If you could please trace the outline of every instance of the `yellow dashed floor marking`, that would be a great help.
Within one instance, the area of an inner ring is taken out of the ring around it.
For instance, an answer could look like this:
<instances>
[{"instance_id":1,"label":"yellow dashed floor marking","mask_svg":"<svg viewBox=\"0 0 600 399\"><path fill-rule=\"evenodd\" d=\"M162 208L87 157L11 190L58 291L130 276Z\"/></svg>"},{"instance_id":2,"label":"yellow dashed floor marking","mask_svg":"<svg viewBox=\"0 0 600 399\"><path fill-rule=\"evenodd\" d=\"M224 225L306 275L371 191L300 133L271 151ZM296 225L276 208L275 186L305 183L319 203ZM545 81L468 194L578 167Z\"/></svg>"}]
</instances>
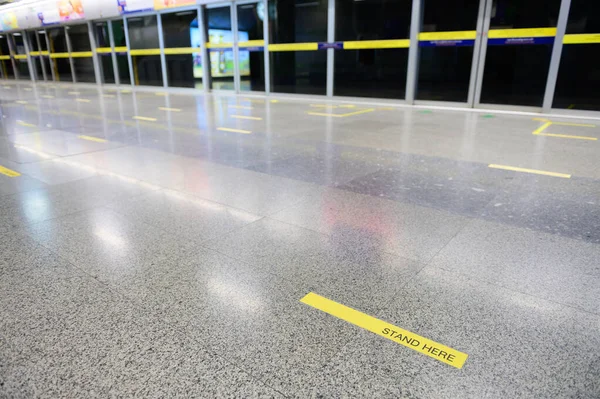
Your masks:
<instances>
[{"instance_id":1,"label":"yellow dashed floor marking","mask_svg":"<svg viewBox=\"0 0 600 399\"><path fill-rule=\"evenodd\" d=\"M249 116L237 115L229 115L233 118L240 119L257 120L261 120L264 118L258 117Z\"/></svg>"},{"instance_id":2,"label":"yellow dashed floor marking","mask_svg":"<svg viewBox=\"0 0 600 399\"><path fill-rule=\"evenodd\" d=\"M543 175L557 177L565 178L569 178L572 176L569 174L561 173L545 171L541 170L531 169L516 167L504 165L493 164L489 164L488 167L491 168L520 172Z\"/></svg>"},{"instance_id":3,"label":"yellow dashed floor marking","mask_svg":"<svg viewBox=\"0 0 600 399\"><path fill-rule=\"evenodd\" d=\"M17 177L21 175L21 174L13 170L7 168L0 165L0 173L9 177Z\"/></svg>"},{"instance_id":4,"label":"yellow dashed floor marking","mask_svg":"<svg viewBox=\"0 0 600 399\"><path fill-rule=\"evenodd\" d=\"M79 135L78 138L90 141L102 143L104 143L108 141L105 139L95 137L91 136L83 135Z\"/></svg>"},{"instance_id":5,"label":"yellow dashed floor marking","mask_svg":"<svg viewBox=\"0 0 600 399\"><path fill-rule=\"evenodd\" d=\"M251 134L252 132L247 130L237 129L221 127L220 127L216 130L223 131L232 132L244 134Z\"/></svg>"}]
</instances>

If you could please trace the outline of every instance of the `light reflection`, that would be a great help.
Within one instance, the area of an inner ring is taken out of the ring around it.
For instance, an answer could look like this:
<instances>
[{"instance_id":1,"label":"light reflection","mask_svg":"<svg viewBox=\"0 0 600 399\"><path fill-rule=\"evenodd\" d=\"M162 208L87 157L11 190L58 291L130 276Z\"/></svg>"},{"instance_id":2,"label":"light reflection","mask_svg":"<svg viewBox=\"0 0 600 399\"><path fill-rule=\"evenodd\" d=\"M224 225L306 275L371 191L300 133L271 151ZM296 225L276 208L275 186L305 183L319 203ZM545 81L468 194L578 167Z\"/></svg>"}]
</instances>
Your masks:
<instances>
[{"instance_id":1,"label":"light reflection","mask_svg":"<svg viewBox=\"0 0 600 399\"><path fill-rule=\"evenodd\" d=\"M235 306L244 311L257 312L265 308L265 304L262 302L257 300L253 297L254 293L246 287L241 286L229 280L222 280L218 278L212 278L208 280L208 288L210 292L220 297L230 306Z\"/></svg>"},{"instance_id":2,"label":"light reflection","mask_svg":"<svg viewBox=\"0 0 600 399\"><path fill-rule=\"evenodd\" d=\"M182 200L200 207L206 210L210 210L214 212L225 212L233 217L243 221L252 222L256 220L256 216L245 211L232 208L208 200L204 200L175 190L169 189L128 176L88 165L78 162L66 159L55 157L51 154L22 145L15 144L14 147L37 155L50 161L66 165L101 175L112 177L124 182L132 184L152 191L161 190L159 191L169 197Z\"/></svg>"},{"instance_id":3,"label":"light reflection","mask_svg":"<svg viewBox=\"0 0 600 399\"><path fill-rule=\"evenodd\" d=\"M126 246L126 242L120 237L114 234L108 230L103 228L98 228L94 231L94 235L95 235L103 241L111 245L112 246L117 247L121 249Z\"/></svg>"}]
</instances>

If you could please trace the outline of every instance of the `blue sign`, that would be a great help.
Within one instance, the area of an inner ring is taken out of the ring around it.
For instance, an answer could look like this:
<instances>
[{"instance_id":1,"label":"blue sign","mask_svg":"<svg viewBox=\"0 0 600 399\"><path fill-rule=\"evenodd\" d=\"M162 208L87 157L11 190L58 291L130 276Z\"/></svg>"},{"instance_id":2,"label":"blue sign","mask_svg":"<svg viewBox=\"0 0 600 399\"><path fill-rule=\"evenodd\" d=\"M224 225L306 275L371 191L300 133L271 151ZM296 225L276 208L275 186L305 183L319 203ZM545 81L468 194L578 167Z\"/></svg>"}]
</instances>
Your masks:
<instances>
[{"instance_id":1,"label":"blue sign","mask_svg":"<svg viewBox=\"0 0 600 399\"><path fill-rule=\"evenodd\" d=\"M546 44L554 44L554 37L525 37L523 38L498 38L488 39L488 45L523 45Z\"/></svg>"},{"instance_id":2,"label":"blue sign","mask_svg":"<svg viewBox=\"0 0 600 399\"><path fill-rule=\"evenodd\" d=\"M342 50L343 48L343 42L331 42L333 43L321 42L323 43L318 43L318 48L319 50L333 48L331 49Z\"/></svg>"},{"instance_id":3,"label":"blue sign","mask_svg":"<svg viewBox=\"0 0 600 399\"><path fill-rule=\"evenodd\" d=\"M474 46L475 40L470 39L466 40L444 40L424 41L420 41L419 44L420 47L446 47L469 46Z\"/></svg>"}]
</instances>

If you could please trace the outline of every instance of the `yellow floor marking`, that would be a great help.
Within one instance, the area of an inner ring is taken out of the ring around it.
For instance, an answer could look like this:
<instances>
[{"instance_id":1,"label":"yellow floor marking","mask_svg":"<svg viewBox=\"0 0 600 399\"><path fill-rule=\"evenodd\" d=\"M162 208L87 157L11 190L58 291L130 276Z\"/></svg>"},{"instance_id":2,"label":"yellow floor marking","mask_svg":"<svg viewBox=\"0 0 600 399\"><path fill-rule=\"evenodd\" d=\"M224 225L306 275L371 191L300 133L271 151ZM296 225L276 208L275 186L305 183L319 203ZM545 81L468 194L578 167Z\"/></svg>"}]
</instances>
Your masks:
<instances>
[{"instance_id":1,"label":"yellow floor marking","mask_svg":"<svg viewBox=\"0 0 600 399\"><path fill-rule=\"evenodd\" d=\"M249 116L235 115L229 115L233 118L240 119L257 120L261 120L264 118L258 117Z\"/></svg>"},{"instance_id":2,"label":"yellow floor marking","mask_svg":"<svg viewBox=\"0 0 600 399\"><path fill-rule=\"evenodd\" d=\"M598 139L594 137L585 136L565 135L561 134L545 133L538 133L537 135L543 136L556 137L560 138L577 139L584 140L597 141Z\"/></svg>"},{"instance_id":3,"label":"yellow floor marking","mask_svg":"<svg viewBox=\"0 0 600 399\"><path fill-rule=\"evenodd\" d=\"M32 88L24 88L25 91L32 91Z\"/></svg>"},{"instance_id":4,"label":"yellow floor marking","mask_svg":"<svg viewBox=\"0 0 600 399\"><path fill-rule=\"evenodd\" d=\"M323 104L311 104L308 106L318 108L336 108L339 107L335 105Z\"/></svg>"},{"instance_id":5,"label":"yellow floor marking","mask_svg":"<svg viewBox=\"0 0 600 399\"><path fill-rule=\"evenodd\" d=\"M37 125L33 124L27 123L21 120L17 120L16 123L21 126L30 127L37 127Z\"/></svg>"},{"instance_id":6,"label":"yellow floor marking","mask_svg":"<svg viewBox=\"0 0 600 399\"><path fill-rule=\"evenodd\" d=\"M154 94L157 96L166 96L167 94L168 93L160 92L155 92Z\"/></svg>"},{"instance_id":7,"label":"yellow floor marking","mask_svg":"<svg viewBox=\"0 0 600 399\"><path fill-rule=\"evenodd\" d=\"M566 122L556 122L541 118L533 118L534 121L538 121L549 122L552 124L559 125L567 126L584 127L594 128L597 125L589 124L570 123Z\"/></svg>"},{"instance_id":8,"label":"yellow floor marking","mask_svg":"<svg viewBox=\"0 0 600 399\"><path fill-rule=\"evenodd\" d=\"M253 132L246 130L239 129L235 129L229 128L220 127L216 130L223 131L232 132L246 134L250 134Z\"/></svg>"},{"instance_id":9,"label":"yellow floor marking","mask_svg":"<svg viewBox=\"0 0 600 399\"><path fill-rule=\"evenodd\" d=\"M552 122L547 122L534 131L533 132L532 134L537 135L535 134L540 134L542 132L552 124Z\"/></svg>"},{"instance_id":10,"label":"yellow floor marking","mask_svg":"<svg viewBox=\"0 0 600 399\"><path fill-rule=\"evenodd\" d=\"M52 98L56 98L54 96L50 95L43 95L40 97L50 99Z\"/></svg>"},{"instance_id":11,"label":"yellow floor marking","mask_svg":"<svg viewBox=\"0 0 600 399\"><path fill-rule=\"evenodd\" d=\"M277 103L280 101L278 100L270 100L271 103Z\"/></svg>"},{"instance_id":12,"label":"yellow floor marking","mask_svg":"<svg viewBox=\"0 0 600 399\"><path fill-rule=\"evenodd\" d=\"M69 92L67 93L69 94L74 95L78 95L81 93L77 91L71 91Z\"/></svg>"},{"instance_id":13,"label":"yellow floor marking","mask_svg":"<svg viewBox=\"0 0 600 399\"><path fill-rule=\"evenodd\" d=\"M19 100L17 101L16 102L16 103L21 104L28 104L28 102L23 100Z\"/></svg>"},{"instance_id":14,"label":"yellow floor marking","mask_svg":"<svg viewBox=\"0 0 600 399\"><path fill-rule=\"evenodd\" d=\"M15 177L20 176L20 173L19 173L15 171L4 167L0 165L0 173L9 177Z\"/></svg>"},{"instance_id":15,"label":"yellow floor marking","mask_svg":"<svg viewBox=\"0 0 600 399\"><path fill-rule=\"evenodd\" d=\"M488 167L491 168L507 170L519 172L523 172L528 173L544 175L556 177L566 178L570 178L572 176L569 174L559 173L555 172L551 172L539 170L523 168L510 166L493 164L489 164Z\"/></svg>"},{"instance_id":16,"label":"yellow floor marking","mask_svg":"<svg viewBox=\"0 0 600 399\"><path fill-rule=\"evenodd\" d=\"M356 108L356 105L340 105L337 107L342 108Z\"/></svg>"},{"instance_id":17,"label":"yellow floor marking","mask_svg":"<svg viewBox=\"0 0 600 399\"><path fill-rule=\"evenodd\" d=\"M110 94L103 94L103 97L114 98L115 96L116 95Z\"/></svg>"},{"instance_id":18,"label":"yellow floor marking","mask_svg":"<svg viewBox=\"0 0 600 399\"><path fill-rule=\"evenodd\" d=\"M104 139L91 136L83 135L79 135L78 138L90 141L104 143L108 141Z\"/></svg>"},{"instance_id":19,"label":"yellow floor marking","mask_svg":"<svg viewBox=\"0 0 600 399\"><path fill-rule=\"evenodd\" d=\"M181 112L181 109L177 108L160 107L159 106L159 110L168 111L177 112Z\"/></svg>"},{"instance_id":20,"label":"yellow floor marking","mask_svg":"<svg viewBox=\"0 0 600 399\"><path fill-rule=\"evenodd\" d=\"M147 121L151 121L153 122L157 120L156 118L149 117L137 116L133 116L133 119Z\"/></svg>"},{"instance_id":21,"label":"yellow floor marking","mask_svg":"<svg viewBox=\"0 0 600 399\"><path fill-rule=\"evenodd\" d=\"M121 93L123 93L127 94L133 92L130 90L121 90Z\"/></svg>"},{"instance_id":22,"label":"yellow floor marking","mask_svg":"<svg viewBox=\"0 0 600 399\"><path fill-rule=\"evenodd\" d=\"M382 110L394 110L397 108L391 107L383 107L378 109Z\"/></svg>"},{"instance_id":23,"label":"yellow floor marking","mask_svg":"<svg viewBox=\"0 0 600 399\"><path fill-rule=\"evenodd\" d=\"M92 101L88 99L83 99L79 98L75 100L78 102L81 102L88 103Z\"/></svg>"},{"instance_id":24,"label":"yellow floor marking","mask_svg":"<svg viewBox=\"0 0 600 399\"><path fill-rule=\"evenodd\" d=\"M229 108L247 109L253 109L253 107L249 106L230 105L229 104Z\"/></svg>"},{"instance_id":25,"label":"yellow floor marking","mask_svg":"<svg viewBox=\"0 0 600 399\"><path fill-rule=\"evenodd\" d=\"M303 303L320 310L333 316L383 337L454 367L461 369L469 355L406 330L326 298L311 292L300 300Z\"/></svg>"},{"instance_id":26,"label":"yellow floor marking","mask_svg":"<svg viewBox=\"0 0 600 399\"><path fill-rule=\"evenodd\" d=\"M376 110L374 109L366 109L364 110L359 111L343 114L336 114L326 113L308 112L309 115L324 116L335 117L340 118L345 117L362 114L372 112Z\"/></svg>"}]
</instances>

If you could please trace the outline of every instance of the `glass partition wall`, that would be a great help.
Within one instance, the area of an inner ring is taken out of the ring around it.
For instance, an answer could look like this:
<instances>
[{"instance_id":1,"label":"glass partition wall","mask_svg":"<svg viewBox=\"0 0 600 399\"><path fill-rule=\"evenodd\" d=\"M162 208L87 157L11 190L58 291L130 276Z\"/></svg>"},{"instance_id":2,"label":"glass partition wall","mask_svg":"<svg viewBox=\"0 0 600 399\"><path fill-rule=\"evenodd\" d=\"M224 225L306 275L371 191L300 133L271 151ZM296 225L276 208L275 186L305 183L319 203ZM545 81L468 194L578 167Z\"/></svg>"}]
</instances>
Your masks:
<instances>
[{"instance_id":1,"label":"glass partition wall","mask_svg":"<svg viewBox=\"0 0 600 399\"><path fill-rule=\"evenodd\" d=\"M77 23L0 34L0 75L5 79L25 79L85 82L105 84L127 84L210 90L383 98L401 100L410 103L439 102L468 107L509 107L548 111L553 107L562 110L600 110L596 94L600 73L593 57L600 44L600 3L587 0L475 0L466 2L461 0L239 0L130 14L111 20Z\"/></svg>"}]
</instances>

